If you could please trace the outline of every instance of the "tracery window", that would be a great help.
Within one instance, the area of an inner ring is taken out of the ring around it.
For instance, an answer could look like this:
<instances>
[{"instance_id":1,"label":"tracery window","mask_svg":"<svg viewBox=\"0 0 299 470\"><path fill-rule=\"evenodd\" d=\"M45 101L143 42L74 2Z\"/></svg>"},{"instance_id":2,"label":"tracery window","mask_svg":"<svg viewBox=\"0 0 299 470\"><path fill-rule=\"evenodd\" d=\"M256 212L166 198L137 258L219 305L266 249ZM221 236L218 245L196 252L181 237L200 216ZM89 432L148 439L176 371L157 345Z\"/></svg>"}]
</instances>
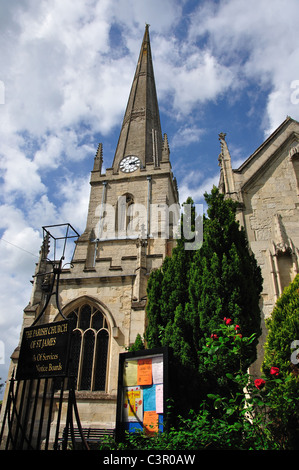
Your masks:
<instances>
[{"instance_id":1,"label":"tracery window","mask_svg":"<svg viewBox=\"0 0 299 470\"><path fill-rule=\"evenodd\" d=\"M72 311L67 318L73 318L75 322L75 327L73 331L73 337L71 355L71 364L72 370L75 376L76 388L79 390L104 391L106 387L106 378L109 342L109 331L107 321L102 312L97 308L89 303L85 303Z\"/></svg>"}]
</instances>

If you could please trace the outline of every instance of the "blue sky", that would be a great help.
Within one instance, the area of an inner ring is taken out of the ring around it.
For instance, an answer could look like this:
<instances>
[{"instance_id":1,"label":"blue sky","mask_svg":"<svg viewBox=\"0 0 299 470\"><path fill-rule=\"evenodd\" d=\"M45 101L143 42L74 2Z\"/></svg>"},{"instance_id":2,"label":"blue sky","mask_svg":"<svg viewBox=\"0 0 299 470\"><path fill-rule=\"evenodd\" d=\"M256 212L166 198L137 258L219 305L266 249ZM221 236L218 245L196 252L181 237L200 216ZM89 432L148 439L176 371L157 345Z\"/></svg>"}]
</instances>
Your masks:
<instances>
[{"instance_id":1,"label":"blue sky","mask_svg":"<svg viewBox=\"0 0 299 470\"><path fill-rule=\"evenodd\" d=\"M213 1L179 0L39 0L0 0L1 65L0 70L0 283L0 339L5 347L5 365L0 364L0 378L6 379L10 355L18 342L24 308L30 300L31 280L42 239L42 225L70 222L79 233L84 231L89 197L89 177L98 143L103 142L104 166L109 167L112 162L146 23L150 23L150 36L163 134L168 134L173 170L178 181L181 203L191 194L196 203L203 203L203 194L217 184L219 176L218 157L220 150L218 134L226 131L234 169L238 167L288 115L299 120L299 106L296 91L299 86L299 57L298 0L225 0Z\"/></svg>"}]
</instances>

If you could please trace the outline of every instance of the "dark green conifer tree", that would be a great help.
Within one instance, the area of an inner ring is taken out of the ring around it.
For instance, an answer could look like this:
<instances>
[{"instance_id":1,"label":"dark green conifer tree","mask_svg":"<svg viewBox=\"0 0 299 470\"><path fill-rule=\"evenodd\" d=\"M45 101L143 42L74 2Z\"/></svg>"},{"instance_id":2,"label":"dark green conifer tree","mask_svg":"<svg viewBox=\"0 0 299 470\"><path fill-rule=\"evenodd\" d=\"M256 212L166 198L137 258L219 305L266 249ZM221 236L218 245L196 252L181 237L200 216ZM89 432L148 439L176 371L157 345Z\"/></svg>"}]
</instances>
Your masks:
<instances>
[{"instance_id":1,"label":"dark green conifer tree","mask_svg":"<svg viewBox=\"0 0 299 470\"><path fill-rule=\"evenodd\" d=\"M147 313L148 325L146 331L146 339L148 347L166 346L171 346L180 357L181 362L185 364L190 362L190 354L189 340L190 330L189 325L184 318L184 310L185 306L188 301L188 289L190 269L191 263L195 252L192 250L185 250L185 245L186 239L183 233L183 229L182 225L183 219L182 215L181 223L182 237L177 241L177 245L173 250L171 257L166 257L161 268L153 272L149 278L147 290L148 294ZM194 204L191 198L188 198L186 203L192 206L191 216L192 220L185 221L185 226L189 226L192 233L195 229L195 219L196 217ZM188 217L185 213L183 217Z\"/></svg>"},{"instance_id":2,"label":"dark green conifer tree","mask_svg":"<svg viewBox=\"0 0 299 470\"><path fill-rule=\"evenodd\" d=\"M214 187L210 194L204 194L208 209L203 221L204 231L203 243L200 249L193 251L185 250L183 237L179 240L171 258L166 258L161 268L151 274L148 284L148 299L147 310L148 324L146 335L148 347L167 345L173 347L175 352L181 363L198 368L200 361L198 354L206 337L212 334L224 317L231 318L233 322L241 327L241 334L248 336L256 332L256 340L252 345L249 355L244 362L244 368L255 359L256 342L260 333L260 317L259 298L262 287L262 279L260 270L253 255L249 251L245 233L236 220L237 203L227 199ZM192 227L194 230L195 210L192 212ZM186 203L194 203L189 198Z\"/></svg>"},{"instance_id":3,"label":"dark green conifer tree","mask_svg":"<svg viewBox=\"0 0 299 470\"><path fill-rule=\"evenodd\" d=\"M256 334L256 339L247 350L243 363L246 369L256 358L256 345L261 332L260 327L260 313L259 300L262 289L262 278L260 269L257 265L254 255L250 253L244 229L240 229L239 223L235 220L237 203L229 199L224 199L224 195L219 193L218 189L214 187L209 195L205 193L205 198L208 205L207 213L208 217L204 217L204 238L202 248L196 252L190 269L189 290L190 305L188 310L192 328L195 333L194 346L199 347L203 345L205 336L209 336L215 332L224 318L229 318L240 327L239 333L247 337Z\"/></svg>"},{"instance_id":4,"label":"dark green conifer tree","mask_svg":"<svg viewBox=\"0 0 299 470\"><path fill-rule=\"evenodd\" d=\"M208 209L203 221L203 244L198 250L192 251L185 250L184 238L180 239L171 257L165 259L160 269L151 274L148 284L148 293L147 314L148 324L145 336L147 347L168 346L172 348L176 363L179 378L176 382L182 384L182 390L177 389L177 394L186 396L186 383L190 383L192 390L189 402L198 403L206 394L220 387L225 394L228 385L224 379L225 373L219 362L218 376L208 373L205 368L204 358L200 353L208 338L218 330L225 317L230 318L235 325L239 325L237 333L247 337L256 334L255 340L244 351L243 356L236 359L236 364L229 364L230 372L240 370L240 363L244 371L256 358L256 346L260 332L260 316L259 299L262 288L261 270L257 265L254 255L250 253L244 231L236 220L237 203L226 198L214 187L210 194L204 194ZM193 209L192 216L193 228L196 215Z\"/></svg>"}]
</instances>

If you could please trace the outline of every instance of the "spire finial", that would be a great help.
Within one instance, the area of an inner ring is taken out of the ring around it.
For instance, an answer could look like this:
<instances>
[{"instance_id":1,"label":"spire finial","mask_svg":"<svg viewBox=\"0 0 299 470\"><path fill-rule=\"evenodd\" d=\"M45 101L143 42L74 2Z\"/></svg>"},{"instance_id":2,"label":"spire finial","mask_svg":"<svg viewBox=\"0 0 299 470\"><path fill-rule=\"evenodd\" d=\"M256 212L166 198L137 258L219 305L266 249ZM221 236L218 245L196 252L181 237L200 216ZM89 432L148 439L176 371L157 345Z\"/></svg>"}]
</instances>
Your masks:
<instances>
[{"instance_id":1,"label":"spire finial","mask_svg":"<svg viewBox=\"0 0 299 470\"><path fill-rule=\"evenodd\" d=\"M96 154L94 160L94 166L93 171L101 171L101 169L103 161L103 148L102 143L99 143L98 146Z\"/></svg>"}]
</instances>

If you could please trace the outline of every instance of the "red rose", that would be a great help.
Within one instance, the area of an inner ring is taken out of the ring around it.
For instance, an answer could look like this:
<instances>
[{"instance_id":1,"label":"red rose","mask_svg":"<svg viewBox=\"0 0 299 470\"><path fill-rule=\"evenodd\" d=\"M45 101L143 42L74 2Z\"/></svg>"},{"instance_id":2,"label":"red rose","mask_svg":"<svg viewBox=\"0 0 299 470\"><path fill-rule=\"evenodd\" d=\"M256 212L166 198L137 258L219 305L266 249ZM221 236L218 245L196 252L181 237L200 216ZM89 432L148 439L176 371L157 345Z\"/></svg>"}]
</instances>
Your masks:
<instances>
[{"instance_id":1,"label":"red rose","mask_svg":"<svg viewBox=\"0 0 299 470\"><path fill-rule=\"evenodd\" d=\"M235 340L236 337L240 337L240 340L242 338L242 334L237 334L234 338Z\"/></svg>"},{"instance_id":2,"label":"red rose","mask_svg":"<svg viewBox=\"0 0 299 470\"><path fill-rule=\"evenodd\" d=\"M271 367L270 372L270 374L277 377L279 374L279 368L277 367Z\"/></svg>"},{"instance_id":3,"label":"red rose","mask_svg":"<svg viewBox=\"0 0 299 470\"><path fill-rule=\"evenodd\" d=\"M235 328L236 331L240 329L240 326L238 325L236 325Z\"/></svg>"},{"instance_id":4,"label":"red rose","mask_svg":"<svg viewBox=\"0 0 299 470\"><path fill-rule=\"evenodd\" d=\"M218 335L216 334L211 334L211 338L214 340L217 340L218 339Z\"/></svg>"},{"instance_id":5,"label":"red rose","mask_svg":"<svg viewBox=\"0 0 299 470\"><path fill-rule=\"evenodd\" d=\"M224 321L226 325L231 325L232 324L232 320L229 318L224 317Z\"/></svg>"},{"instance_id":6,"label":"red rose","mask_svg":"<svg viewBox=\"0 0 299 470\"><path fill-rule=\"evenodd\" d=\"M254 382L256 388L258 388L260 390L264 387L266 382L265 381L264 379L256 379Z\"/></svg>"}]
</instances>

